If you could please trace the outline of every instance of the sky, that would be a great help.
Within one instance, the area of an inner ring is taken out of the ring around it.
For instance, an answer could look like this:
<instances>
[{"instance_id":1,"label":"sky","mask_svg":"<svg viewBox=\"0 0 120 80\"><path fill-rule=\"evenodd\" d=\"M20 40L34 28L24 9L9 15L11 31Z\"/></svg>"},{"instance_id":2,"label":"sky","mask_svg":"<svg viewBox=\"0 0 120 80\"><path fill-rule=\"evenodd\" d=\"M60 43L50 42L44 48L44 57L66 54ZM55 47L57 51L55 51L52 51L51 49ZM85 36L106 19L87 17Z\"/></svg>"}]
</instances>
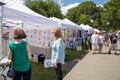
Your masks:
<instances>
[{"instance_id":1,"label":"sky","mask_svg":"<svg viewBox=\"0 0 120 80\"><path fill-rule=\"evenodd\" d=\"M68 10L69 9L73 7L75 7L82 2L87 1L92 1L96 3L96 5L102 5L108 1L106 0L56 0L54 1L59 1L60 3L62 14L65 15L67 14ZM13 0L0 0L1 1L7 1L5 2L15 1ZM25 0L20 0L23 1Z\"/></svg>"},{"instance_id":2,"label":"sky","mask_svg":"<svg viewBox=\"0 0 120 80\"><path fill-rule=\"evenodd\" d=\"M90 1L88 0L60 0L60 1L62 5L62 6L66 6L70 4L76 3L80 3L86 1ZM107 0L90 0L96 3L98 5L104 4Z\"/></svg>"},{"instance_id":3,"label":"sky","mask_svg":"<svg viewBox=\"0 0 120 80\"><path fill-rule=\"evenodd\" d=\"M90 1L88 0L61 0L58 2L60 2L62 14L67 15L65 14L69 11L67 10L73 7L76 7L78 5L82 2L86 1ZM90 0L96 3L96 5L102 5L106 3L108 1L106 0Z\"/></svg>"}]
</instances>

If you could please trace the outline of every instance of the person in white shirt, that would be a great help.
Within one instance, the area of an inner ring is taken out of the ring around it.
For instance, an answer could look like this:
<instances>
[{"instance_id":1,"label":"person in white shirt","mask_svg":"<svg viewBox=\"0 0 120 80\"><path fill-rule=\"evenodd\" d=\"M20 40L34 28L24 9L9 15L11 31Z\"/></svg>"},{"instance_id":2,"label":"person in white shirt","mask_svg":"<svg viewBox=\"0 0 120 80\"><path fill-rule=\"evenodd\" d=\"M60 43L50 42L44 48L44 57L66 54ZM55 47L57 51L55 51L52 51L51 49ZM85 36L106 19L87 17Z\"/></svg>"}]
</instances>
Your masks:
<instances>
[{"instance_id":1,"label":"person in white shirt","mask_svg":"<svg viewBox=\"0 0 120 80\"><path fill-rule=\"evenodd\" d=\"M92 48L92 52L93 54L97 53L98 44L99 36L97 33L98 32L93 32L95 33L91 36Z\"/></svg>"},{"instance_id":2,"label":"person in white shirt","mask_svg":"<svg viewBox=\"0 0 120 80\"><path fill-rule=\"evenodd\" d=\"M99 33L99 39L98 43L99 49L99 53L103 52L102 51L104 40L105 40L102 34L103 33Z\"/></svg>"}]
</instances>

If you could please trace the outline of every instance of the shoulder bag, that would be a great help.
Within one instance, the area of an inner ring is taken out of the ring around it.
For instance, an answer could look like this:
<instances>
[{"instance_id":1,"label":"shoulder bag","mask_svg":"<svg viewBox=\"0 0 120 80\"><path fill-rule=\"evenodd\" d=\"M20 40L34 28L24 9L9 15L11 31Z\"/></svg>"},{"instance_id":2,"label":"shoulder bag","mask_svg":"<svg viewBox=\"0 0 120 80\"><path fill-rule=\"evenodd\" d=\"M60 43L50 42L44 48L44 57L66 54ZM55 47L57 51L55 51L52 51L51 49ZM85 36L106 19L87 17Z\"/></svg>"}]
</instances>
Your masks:
<instances>
[{"instance_id":1,"label":"shoulder bag","mask_svg":"<svg viewBox=\"0 0 120 80\"><path fill-rule=\"evenodd\" d=\"M14 44L13 42L13 46L12 57L11 62L9 66L9 69L7 73L7 77L12 78L16 77L15 76L15 71L13 67L13 61L14 49Z\"/></svg>"}]
</instances>

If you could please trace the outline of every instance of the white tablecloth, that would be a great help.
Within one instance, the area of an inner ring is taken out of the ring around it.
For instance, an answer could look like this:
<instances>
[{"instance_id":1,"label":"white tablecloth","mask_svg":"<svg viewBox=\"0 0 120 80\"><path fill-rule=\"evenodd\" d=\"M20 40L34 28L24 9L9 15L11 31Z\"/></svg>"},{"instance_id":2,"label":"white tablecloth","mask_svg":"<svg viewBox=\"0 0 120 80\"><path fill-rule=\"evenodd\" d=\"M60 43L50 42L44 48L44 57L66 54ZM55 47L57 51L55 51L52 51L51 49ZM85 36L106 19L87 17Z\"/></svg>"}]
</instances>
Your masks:
<instances>
[{"instance_id":1,"label":"white tablecloth","mask_svg":"<svg viewBox=\"0 0 120 80\"><path fill-rule=\"evenodd\" d=\"M11 60L10 61L6 55L5 57L3 57L0 61L0 65L4 64L8 64L12 61Z\"/></svg>"}]
</instances>

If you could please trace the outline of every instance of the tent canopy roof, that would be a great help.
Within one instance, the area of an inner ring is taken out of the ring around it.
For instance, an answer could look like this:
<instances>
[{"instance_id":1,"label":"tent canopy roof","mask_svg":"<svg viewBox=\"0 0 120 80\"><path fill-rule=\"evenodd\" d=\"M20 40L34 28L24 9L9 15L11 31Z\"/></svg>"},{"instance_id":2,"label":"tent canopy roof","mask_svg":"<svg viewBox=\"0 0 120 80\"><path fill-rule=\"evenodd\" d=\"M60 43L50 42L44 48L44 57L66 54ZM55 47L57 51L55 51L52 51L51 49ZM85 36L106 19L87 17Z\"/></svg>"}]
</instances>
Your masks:
<instances>
[{"instance_id":1,"label":"tent canopy roof","mask_svg":"<svg viewBox=\"0 0 120 80\"><path fill-rule=\"evenodd\" d=\"M65 27L75 29L77 28L78 30L78 26L71 24L67 21L63 20L53 17L49 18L52 20L58 21L58 23L59 23L61 27Z\"/></svg>"},{"instance_id":2,"label":"tent canopy roof","mask_svg":"<svg viewBox=\"0 0 120 80\"><path fill-rule=\"evenodd\" d=\"M2 17L6 19L19 20L23 21L24 22L30 22L36 24L41 24L49 26L58 26L58 22L56 21L50 20L50 19L39 14L31 10L18 0L15 0L3 6L3 10L2 13L3 11L3 16Z\"/></svg>"}]
</instances>

